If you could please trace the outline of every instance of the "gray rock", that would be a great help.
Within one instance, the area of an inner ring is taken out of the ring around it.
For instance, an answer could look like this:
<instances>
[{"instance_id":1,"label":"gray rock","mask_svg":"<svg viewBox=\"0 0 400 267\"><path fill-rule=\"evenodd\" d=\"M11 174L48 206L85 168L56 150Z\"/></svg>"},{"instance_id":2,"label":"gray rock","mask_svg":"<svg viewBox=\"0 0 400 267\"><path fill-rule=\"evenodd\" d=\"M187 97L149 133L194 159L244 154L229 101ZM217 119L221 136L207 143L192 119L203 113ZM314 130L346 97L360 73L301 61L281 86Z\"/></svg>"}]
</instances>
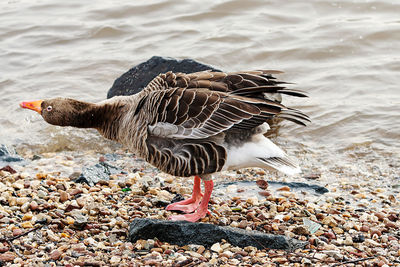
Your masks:
<instances>
[{"instance_id":1,"label":"gray rock","mask_svg":"<svg viewBox=\"0 0 400 267\"><path fill-rule=\"evenodd\" d=\"M309 184L298 182L284 182L272 181L268 181L268 183L272 185L272 184L283 185L287 186L293 189L301 189L308 190L316 192L314 193L323 194L328 192L330 191L326 188L315 184Z\"/></svg>"},{"instance_id":2,"label":"gray rock","mask_svg":"<svg viewBox=\"0 0 400 267\"><path fill-rule=\"evenodd\" d=\"M15 151L8 149L9 148L5 145L3 144L1 145L0 146L0 168L5 166L8 165L10 164L8 163L17 163L15 162L23 163L24 161L24 159L16 154Z\"/></svg>"},{"instance_id":3,"label":"gray rock","mask_svg":"<svg viewBox=\"0 0 400 267\"><path fill-rule=\"evenodd\" d=\"M108 177L112 174L116 174L121 173L122 170L119 168L111 165L105 162L101 162L89 167L85 167L80 175L75 181L76 182L82 183L86 183L90 186L94 186L97 183L101 181L108 181L110 177Z\"/></svg>"},{"instance_id":4,"label":"gray rock","mask_svg":"<svg viewBox=\"0 0 400 267\"><path fill-rule=\"evenodd\" d=\"M189 73L206 70L221 71L212 67L190 59L179 60L171 58L166 58L157 56L153 56L152 58L132 68L120 77L116 79L113 85L108 91L107 98L120 95L131 95L139 92L146 87L149 82L158 75L169 71L178 72Z\"/></svg>"},{"instance_id":5,"label":"gray rock","mask_svg":"<svg viewBox=\"0 0 400 267\"><path fill-rule=\"evenodd\" d=\"M257 231L247 231L242 229L225 226L218 226L210 224L200 223L194 223L183 221L169 221L141 218L135 218L130 225L129 234L129 241L134 242L140 239L146 240L156 238L163 242L174 244L181 246L192 244L202 245L208 247L224 239L232 245L241 247L252 246L261 249L267 248L272 249L282 249L291 251L296 249L305 247L308 243L286 237L282 235L275 235L267 234Z\"/></svg>"}]
</instances>

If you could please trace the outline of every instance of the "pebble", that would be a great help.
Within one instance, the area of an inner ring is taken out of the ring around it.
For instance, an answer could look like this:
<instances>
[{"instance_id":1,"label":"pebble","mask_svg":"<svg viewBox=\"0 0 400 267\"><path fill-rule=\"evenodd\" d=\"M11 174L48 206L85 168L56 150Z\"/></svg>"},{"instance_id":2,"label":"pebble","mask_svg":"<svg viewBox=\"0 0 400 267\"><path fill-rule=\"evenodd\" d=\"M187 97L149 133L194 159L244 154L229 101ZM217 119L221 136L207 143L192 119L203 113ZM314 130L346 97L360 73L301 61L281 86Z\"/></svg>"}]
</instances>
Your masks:
<instances>
[{"instance_id":1,"label":"pebble","mask_svg":"<svg viewBox=\"0 0 400 267\"><path fill-rule=\"evenodd\" d=\"M22 229L18 228L14 228L16 229L13 229L13 236L18 236L22 234L23 233Z\"/></svg>"},{"instance_id":2,"label":"pebble","mask_svg":"<svg viewBox=\"0 0 400 267\"><path fill-rule=\"evenodd\" d=\"M337 225L337 223L335 219L331 216L328 216L324 218L321 222L322 224L327 225L331 227L336 227Z\"/></svg>"},{"instance_id":3,"label":"pebble","mask_svg":"<svg viewBox=\"0 0 400 267\"><path fill-rule=\"evenodd\" d=\"M365 242L366 245L373 247L380 247L381 245L381 244L377 242L372 239L366 239Z\"/></svg>"},{"instance_id":4,"label":"pebble","mask_svg":"<svg viewBox=\"0 0 400 267\"><path fill-rule=\"evenodd\" d=\"M279 191L291 191L290 187L286 186L284 186L277 189Z\"/></svg>"},{"instance_id":5,"label":"pebble","mask_svg":"<svg viewBox=\"0 0 400 267\"><path fill-rule=\"evenodd\" d=\"M344 230L342 228L338 227L333 227L333 231L337 234L343 234L344 232Z\"/></svg>"},{"instance_id":6,"label":"pebble","mask_svg":"<svg viewBox=\"0 0 400 267\"><path fill-rule=\"evenodd\" d=\"M201 254L205 251L205 247L201 245L200 245L198 249L197 248L197 253Z\"/></svg>"},{"instance_id":7,"label":"pebble","mask_svg":"<svg viewBox=\"0 0 400 267\"><path fill-rule=\"evenodd\" d=\"M378 237L382 235L382 232L378 229L374 228L370 230L370 235L372 236L377 235Z\"/></svg>"},{"instance_id":8,"label":"pebble","mask_svg":"<svg viewBox=\"0 0 400 267\"><path fill-rule=\"evenodd\" d=\"M37 202L36 201L32 201L30 204L30 209L33 211L37 210L39 206Z\"/></svg>"},{"instance_id":9,"label":"pebble","mask_svg":"<svg viewBox=\"0 0 400 267\"><path fill-rule=\"evenodd\" d=\"M389 221L385 223L385 227L388 228L398 229L400 227L394 223L395 222Z\"/></svg>"},{"instance_id":10,"label":"pebble","mask_svg":"<svg viewBox=\"0 0 400 267\"><path fill-rule=\"evenodd\" d=\"M26 197L20 197L16 199L16 204L20 206L24 205L24 204L29 202L30 200L30 198Z\"/></svg>"},{"instance_id":11,"label":"pebble","mask_svg":"<svg viewBox=\"0 0 400 267\"><path fill-rule=\"evenodd\" d=\"M279 264L283 264L288 262L288 259L285 257L275 257L277 258L273 258L272 261Z\"/></svg>"},{"instance_id":12,"label":"pebble","mask_svg":"<svg viewBox=\"0 0 400 267\"><path fill-rule=\"evenodd\" d=\"M31 222L30 221L26 221L22 223L21 222L21 227L26 228L33 228L33 226Z\"/></svg>"},{"instance_id":13,"label":"pebble","mask_svg":"<svg viewBox=\"0 0 400 267\"><path fill-rule=\"evenodd\" d=\"M1 254L0 255L0 262L9 262L14 261L14 260L16 257L15 253L11 252L6 252Z\"/></svg>"},{"instance_id":14,"label":"pebble","mask_svg":"<svg viewBox=\"0 0 400 267\"><path fill-rule=\"evenodd\" d=\"M159 253L163 253L163 249L161 248L152 248L151 251L154 251Z\"/></svg>"},{"instance_id":15,"label":"pebble","mask_svg":"<svg viewBox=\"0 0 400 267\"><path fill-rule=\"evenodd\" d=\"M325 233L324 232L324 236L329 239L336 239L336 237L335 233L331 232L333 231L329 231Z\"/></svg>"},{"instance_id":16,"label":"pebble","mask_svg":"<svg viewBox=\"0 0 400 267\"><path fill-rule=\"evenodd\" d=\"M144 243L143 247L145 250L149 250L153 248L155 243L155 241L151 239L150 239L145 242Z\"/></svg>"},{"instance_id":17,"label":"pebble","mask_svg":"<svg viewBox=\"0 0 400 267\"><path fill-rule=\"evenodd\" d=\"M249 198L245 201L251 205L255 206L259 205L259 202L257 197L251 197Z\"/></svg>"},{"instance_id":18,"label":"pebble","mask_svg":"<svg viewBox=\"0 0 400 267\"><path fill-rule=\"evenodd\" d=\"M64 191L60 191L60 201L63 203L67 201L68 199L69 201L69 195L68 193Z\"/></svg>"},{"instance_id":19,"label":"pebble","mask_svg":"<svg viewBox=\"0 0 400 267\"><path fill-rule=\"evenodd\" d=\"M232 207L231 210L234 211L241 211L242 209L242 208L238 206L236 207Z\"/></svg>"},{"instance_id":20,"label":"pebble","mask_svg":"<svg viewBox=\"0 0 400 267\"><path fill-rule=\"evenodd\" d=\"M315 259L322 260L328 257L328 255L323 253L314 253L313 256Z\"/></svg>"},{"instance_id":21,"label":"pebble","mask_svg":"<svg viewBox=\"0 0 400 267\"><path fill-rule=\"evenodd\" d=\"M120 262L121 261L121 257L116 256L112 256L110 260L111 265L112 264L116 264Z\"/></svg>"},{"instance_id":22,"label":"pebble","mask_svg":"<svg viewBox=\"0 0 400 267\"><path fill-rule=\"evenodd\" d=\"M349 238L346 238L343 242L344 245L348 246L352 246L354 242L352 238L348 237Z\"/></svg>"},{"instance_id":23,"label":"pebble","mask_svg":"<svg viewBox=\"0 0 400 267\"><path fill-rule=\"evenodd\" d=\"M9 251L9 247L5 245L2 243L0 243L0 253L3 253Z\"/></svg>"},{"instance_id":24,"label":"pebble","mask_svg":"<svg viewBox=\"0 0 400 267\"><path fill-rule=\"evenodd\" d=\"M298 226L296 227L291 231L294 233L298 235L309 235L310 233L309 231L306 227L302 226Z\"/></svg>"},{"instance_id":25,"label":"pebble","mask_svg":"<svg viewBox=\"0 0 400 267\"><path fill-rule=\"evenodd\" d=\"M258 180L257 179L256 183L258 187L264 190L268 188L268 182L264 180L260 180L262 179Z\"/></svg>"},{"instance_id":26,"label":"pebble","mask_svg":"<svg viewBox=\"0 0 400 267\"><path fill-rule=\"evenodd\" d=\"M343 258L343 256L340 251L336 250L329 250L327 251L323 251L323 253L324 253L330 257L332 257L336 260L342 260Z\"/></svg>"},{"instance_id":27,"label":"pebble","mask_svg":"<svg viewBox=\"0 0 400 267\"><path fill-rule=\"evenodd\" d=\"M378 212L374 214L380 221L383 221L385 217L386 217L384 213L380 212Z\"/></svg>"},{"instance_id":28,"label":"pebble","mask_svg":"<svg viewBox=\"0 0 400 267\"><path fill-rule=\"evenodd\" d=\"M238 227L244 229L247 227L248 223L246 220L242 220L239 224Z\"/></svg>"},{"instance_id":29,"label":"pebble","mask_svg":"<svg viewBox=\"0 0 400 267\"><path fill-rule=\"evenodd\" d=\"M223 249L221 247L220 243L216 243L212 245L210 249L212 249L210 250L218 253L219 253L223 251Z\"/></svg>"},{"instance_id":30,"label":"pebble","mask_svg":"<svg viewBox=\"0 0 400 267\"><path fill-rule=\"evenodd\" d=\"M57 250L54 250L54 251L50 253L49 257L53 260L59 260L62 254L59 250L55 249Z\"/></svg>"},{"instance_id":31,"label":"pebble","mask_svg":"<svg viewBox=\"0 0 400 267\"><path fill-rule=\"evenodd\" d=\"M73 196L83 193L83 190L78 188L76 188L74 189L70 192L71 197L72 196Z\"/></svg>"},{"instance_id":32,"label":"pebble","mask_svg":"<svg viewBox=\"0 0 400 267\"><path fill-rule=\"evenodd\" d=\"M225 251L220 255L223 256L224 256L228 258L228 259L232 257L233 257L234 253L228 250L226 251Z\"/></svg>"}]
</instances>

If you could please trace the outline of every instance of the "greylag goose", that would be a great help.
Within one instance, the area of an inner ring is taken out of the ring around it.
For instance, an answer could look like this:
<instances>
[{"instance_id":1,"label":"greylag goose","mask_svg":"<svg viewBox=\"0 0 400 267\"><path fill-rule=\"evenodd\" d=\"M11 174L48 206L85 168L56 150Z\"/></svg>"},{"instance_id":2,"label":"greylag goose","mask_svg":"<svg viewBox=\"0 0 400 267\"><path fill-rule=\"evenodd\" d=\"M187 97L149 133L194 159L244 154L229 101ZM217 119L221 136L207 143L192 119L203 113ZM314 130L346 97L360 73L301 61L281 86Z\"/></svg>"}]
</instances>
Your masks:
<instances>
[{"instance_id":1,"label":"greylag goose","mask_svg":"<svg viewBox=\"0 0 400 267\"><path fill-rule=\"evenodd\" d=\"M212 174L222 171L247 167L259 167L278 170L288 174L296 174L301 170L281 149L264 136L269 128L267 121L274 117L286 119L302 125L309 121L309 117L298 110L286 107L280 103L281 94L303 97L307 96L304 92L287 88L273 76L279 71L260 70L231 73L205 71L189 74L168 72L153 79L144 90L132 96L119 96L97 103L90 103L67 98L58 98L20 103L21 107L37 111L46 122L55 125L97 129L104 137L121 143L133 152L164 172L176 176L187 177L194 176L194 184L192 196L188 199L168 205L166 209L182 211L187 214L171 216L171 220L185 220L194 222L206 216L208 209L208 205L213 188ZM201 191L201 179L204 183L204 195Z\"/></svg>"}]
</instances>

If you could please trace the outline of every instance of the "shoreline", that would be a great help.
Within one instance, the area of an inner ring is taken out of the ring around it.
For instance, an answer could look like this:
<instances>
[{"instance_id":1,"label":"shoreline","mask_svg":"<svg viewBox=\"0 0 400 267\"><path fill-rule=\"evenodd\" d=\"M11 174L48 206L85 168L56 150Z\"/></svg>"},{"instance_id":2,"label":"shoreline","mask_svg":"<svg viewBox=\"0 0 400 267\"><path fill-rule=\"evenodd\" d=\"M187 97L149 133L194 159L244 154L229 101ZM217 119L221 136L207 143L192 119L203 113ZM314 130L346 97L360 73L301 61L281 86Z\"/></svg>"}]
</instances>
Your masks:
<instances>
[{"instance_id":1,"label":"shoreline","mask_svg":"<svg viewBox=\"0 0 400 267\"><path fill-rule=\"evenodd\" d=\"M372 178L359 183L350 179L345 181L344 176L352 177L355 173L336 173L340 179L327 183L323 178L328 176L325 171L308 179L295 179L257 169L246 169L223 173L215 179L216 186L233 181L256 180L298 181L304 180L310 184L324 185L330 192L318 197L288 188L276 188L271 191L272 185L268 185L263 196L249 197L240 188L224 187L212 196L209 208L213 216L208 216L201 221L217 225L235 227L251 231L257 230L270 234L280 234L309 243L308 247L291 252L269 249L257 249L253 247L238 248L222 241L208 248L196 245L179 246L151 239L137 241L133 243L127 241L129 224L135 217L165 220L174 213L166 211L162 205L166 205L177 195L191 194L192 179L174 177L161 173L155 168L121 149L117 149L114 159L108 161L107 155L89 151L83 153L71 152L48 153L38 154L36 160L27 162L25 166L11 165L16 172L0 171L0 237L4 239L0 246L0 260L9 265L22 266L44 263L69 266L90 264L94 266L140 266L144 265L163 266L263 265L320 266L349 263L354 264L374 264L378 266L397 266L400 255L400 195L374 185ZM71 181L83 168L99 162L100 159L122 169L123 174L112 174L109 181L104 181L92 186ZM304 218L314 222L315 230L304 224ZM9 242L9 238L16 237L37 227L41 227ZM313 169L305 165L306 170Z\"/></svg>"}]
</instances>

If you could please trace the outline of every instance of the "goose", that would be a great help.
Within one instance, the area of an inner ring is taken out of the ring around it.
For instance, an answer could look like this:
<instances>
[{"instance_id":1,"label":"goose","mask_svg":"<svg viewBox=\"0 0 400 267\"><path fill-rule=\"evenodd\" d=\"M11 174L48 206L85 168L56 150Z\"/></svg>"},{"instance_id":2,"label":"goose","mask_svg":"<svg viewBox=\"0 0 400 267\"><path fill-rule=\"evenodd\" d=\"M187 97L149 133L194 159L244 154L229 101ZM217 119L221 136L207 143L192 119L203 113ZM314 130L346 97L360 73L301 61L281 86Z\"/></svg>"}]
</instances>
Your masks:
<instances>
[{"instance_id":1,"label":"goose","mask_svg":"<svg viewBox=\"0 0 400 267\"><path fill-rule=\"evenodd\" d=\"M118 96L96 103L91 103L68 98L57 98L26 102L22 102L19 106L38 112L47 123L60 126L69 126L81 128L96 128L104 137L121 143L134 153L162 171L174 176L185 177L194 177L193 193L189 199L167 205L166 210L182 211L184 214L170 216L169 220L183 220L195 222L206 216L208 209L208 205L213 188L213 175L222 171L250 167L258 167L280 171L289 175L300 173L300 168L287 154L264 135L270 128L267 121L275 117L289 120L300 125L306 125L310 120L308 116L299 110L284 106L281 102L281 94L299 97L307 97L304 91L284 87L286 82L277 80L274 75L282 72L273 70L257 70L230 73L207 71L186 74L169 72L160 74L156 77L139 93L129 96ZM204 194L201 189L201 180L204 184Z\"/></svg>"}]
</instances>

